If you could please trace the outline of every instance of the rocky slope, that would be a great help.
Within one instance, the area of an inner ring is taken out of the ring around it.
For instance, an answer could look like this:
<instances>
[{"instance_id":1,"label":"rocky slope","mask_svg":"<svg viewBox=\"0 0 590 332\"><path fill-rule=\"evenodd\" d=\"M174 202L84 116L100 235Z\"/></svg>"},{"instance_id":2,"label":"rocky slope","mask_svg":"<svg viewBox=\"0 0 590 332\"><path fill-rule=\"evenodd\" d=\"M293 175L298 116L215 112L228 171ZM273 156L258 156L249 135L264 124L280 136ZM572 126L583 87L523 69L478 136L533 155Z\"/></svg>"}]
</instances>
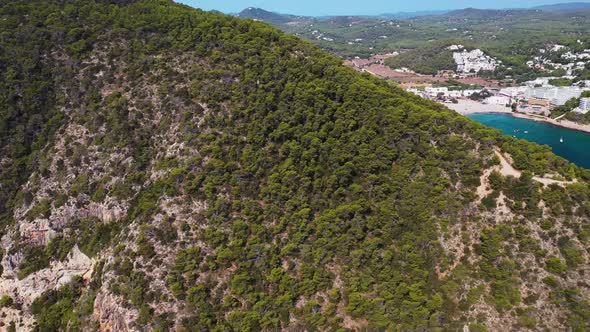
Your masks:
<instances>
[{"instance_id":1,"label":"rocky slope","mask_svg":"<svg viewBox=\"0 0 590 332\"><path fill-rule=\"evenodd\" d=\"M206 330L514 330L586 330L590 321L588 252L590 241L590 173L554 156L547 148L504 137L438 105L409 95L383 81L346 69L335 59L264 24L196 10L168 1L23 0L0 3L0 131L1 231L0 322L9 330L90 330L123 331Z\"/></svg>"}]
</instances>

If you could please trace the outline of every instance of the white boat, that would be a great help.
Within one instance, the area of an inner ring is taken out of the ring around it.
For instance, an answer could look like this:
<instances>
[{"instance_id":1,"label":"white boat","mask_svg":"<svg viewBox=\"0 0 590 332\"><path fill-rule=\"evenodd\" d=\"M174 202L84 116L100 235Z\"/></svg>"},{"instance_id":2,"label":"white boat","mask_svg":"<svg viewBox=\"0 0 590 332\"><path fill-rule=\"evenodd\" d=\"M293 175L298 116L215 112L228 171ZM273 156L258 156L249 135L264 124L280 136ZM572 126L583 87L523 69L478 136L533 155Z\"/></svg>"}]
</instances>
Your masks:
<instances>
[{"instance_id":1,"label":"white boat","mask_svg":"<svg viewBox=\"0 0 590 332\"><path fill-rule=\"evenodd\" d=\"M528 131L524 131L525 134L528 134Z\"/></svg>"},{"instance_id":2,"label":"white boat","mask_svg":"<svg viewBox=\"0 0 590 332\"><path fill-rule=\"evenodd\" d=\"M564 141L562 136L560 139L560 143L563 143Z\"/></svg>"}]
</instances>

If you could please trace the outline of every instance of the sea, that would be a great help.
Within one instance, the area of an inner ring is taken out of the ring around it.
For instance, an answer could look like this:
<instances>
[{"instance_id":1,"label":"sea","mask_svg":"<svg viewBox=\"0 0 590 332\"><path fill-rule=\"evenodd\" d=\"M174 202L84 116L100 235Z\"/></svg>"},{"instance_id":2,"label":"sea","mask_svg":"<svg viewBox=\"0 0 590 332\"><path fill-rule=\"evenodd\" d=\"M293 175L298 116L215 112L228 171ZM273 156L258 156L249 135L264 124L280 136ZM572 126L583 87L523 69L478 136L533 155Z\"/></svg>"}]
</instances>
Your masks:
<instances>
[{"instance_id":1,"label":"sea","mask_svg":"<svg viewBox=\"0 0 590 332\"><path fill-rule=\"evenodd\" d=\"M514 117L509 114L495 113L479 113L468 115L468 117L487 126L494 128L499 129L506 134L521 139L525 139L540 144L549 145L555 154L559 155L581 167L590 168L590 133L559 127L548 123Z\"/></svg>"}]
</instances>

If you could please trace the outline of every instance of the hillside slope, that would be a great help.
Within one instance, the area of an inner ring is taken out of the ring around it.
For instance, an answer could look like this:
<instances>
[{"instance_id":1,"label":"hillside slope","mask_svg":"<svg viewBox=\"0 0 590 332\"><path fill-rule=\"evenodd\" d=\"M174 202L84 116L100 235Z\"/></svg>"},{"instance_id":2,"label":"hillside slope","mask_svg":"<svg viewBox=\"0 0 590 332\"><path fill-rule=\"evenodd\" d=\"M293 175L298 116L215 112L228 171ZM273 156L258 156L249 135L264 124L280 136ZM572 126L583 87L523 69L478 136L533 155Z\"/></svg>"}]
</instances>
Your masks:
<instances>
[{"instance_id":1,"label":"hillside slope","mask_svg":"<svg viewBox=\"0 0 590 332\"><path fill-rule=\"evenodd\" d=\"M535 9L552 12L568 12L585 11L590 10L590 4L586 2L570 2L568 3L563 3L544 5L533 7Z\"/></svg>"},{"instance_id":2,"label":"hillside slope","mask_svg":"<svg viewBox=\"0 0 590 332\"><path fill-rule=\"evenodd\" d=\"M505 137L439 105L408 94L385 82L341 66L339 60L267 25L193 9L164 0L113 1L69 0L0 1L0 139L1 233L0 320L4 327L22 330L73 330L138 331L193 330L441 330L482 329L587 330L590 319L588 272L590 191L588 171L567 163L544 147Z\"/></svg>"},{"instance_id":3,"label":"hillside slope","mask_svg":"<svg viewBox=\"0 0 590 332\"><path fill-rule=\"evenodd\" d=\"M440 71L457 70L457 65L453 57L453 52L447 48L451 45L458 44L450 41L444 41L442 42L437 42L405 52L397 56L386 59L384 63L394 69L405 67L410 69L418 73L430 75L435 75Z\"/></svg>"},{"instance_id":4,"label":"hillside slope","mask_svg":"<svg viewBox=\"0 0 590 332\"><path fill-rule=\"evenodd\" d=\"M280 26L299 19L297 16L291 15L284 15L268 11L258 8L249 7L240 12L237 16L241 18L247 18L255 20L262 21L269 24Z\"/></svg>"}]
</instances>

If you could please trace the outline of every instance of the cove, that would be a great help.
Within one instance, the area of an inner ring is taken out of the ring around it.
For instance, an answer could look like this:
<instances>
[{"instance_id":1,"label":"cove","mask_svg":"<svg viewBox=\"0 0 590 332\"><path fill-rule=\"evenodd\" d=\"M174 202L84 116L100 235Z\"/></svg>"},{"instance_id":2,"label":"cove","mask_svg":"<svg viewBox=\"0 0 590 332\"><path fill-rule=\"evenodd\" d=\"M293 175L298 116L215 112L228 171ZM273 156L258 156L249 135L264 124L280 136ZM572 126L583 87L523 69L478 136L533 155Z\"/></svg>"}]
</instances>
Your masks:
<instances>
[{"instance_id":1,"label":"cove","mask_svg":"<svg viewBox=\"0 0 590 332\"><path fill-rule=\"evenodd\" d=\"M590 133L559 127L554 125L542 122L514 117L509 114L493 113L475 113L467 116L470 118L487 126L501 130L505 134L513 136L520 139L525 139L540 144L545 144L550 146L554 153L570 161L579 166L590 168ZM563 143L559 141L562 139Z\"/></svg>"}]
</instances>

